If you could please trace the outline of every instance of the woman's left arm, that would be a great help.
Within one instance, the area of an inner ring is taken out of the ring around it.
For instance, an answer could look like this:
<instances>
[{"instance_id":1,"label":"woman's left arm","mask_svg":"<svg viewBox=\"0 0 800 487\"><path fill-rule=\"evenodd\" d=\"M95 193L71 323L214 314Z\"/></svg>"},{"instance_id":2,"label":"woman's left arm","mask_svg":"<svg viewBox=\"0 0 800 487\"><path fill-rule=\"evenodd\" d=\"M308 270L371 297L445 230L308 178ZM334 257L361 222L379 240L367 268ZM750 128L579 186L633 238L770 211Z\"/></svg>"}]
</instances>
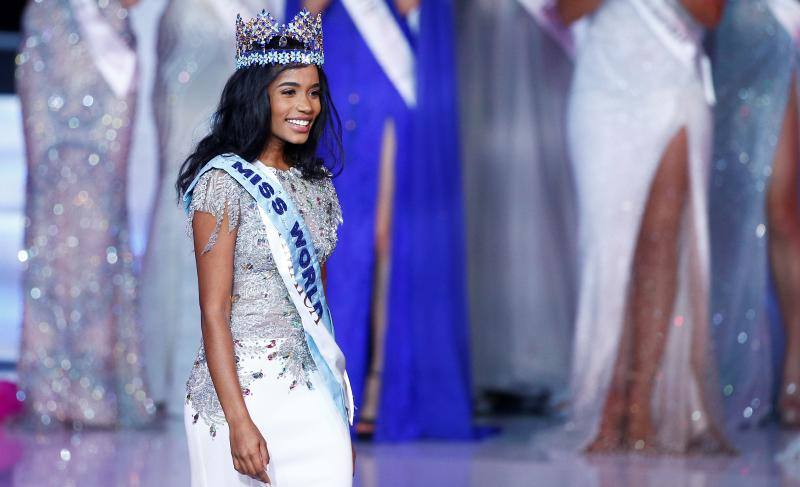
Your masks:
<instances>
[{"instance_id":1,"label":"woman's left arm","mask_svg":"<svg viewBox=\"0 0 800 487\"><path fill-rule=\"evenodd\" d=\"M714 28L721 20L725 6L726 0L681 0L683 5L692 15L696 20L708 28Z\"/></svg>"}]
</instances>

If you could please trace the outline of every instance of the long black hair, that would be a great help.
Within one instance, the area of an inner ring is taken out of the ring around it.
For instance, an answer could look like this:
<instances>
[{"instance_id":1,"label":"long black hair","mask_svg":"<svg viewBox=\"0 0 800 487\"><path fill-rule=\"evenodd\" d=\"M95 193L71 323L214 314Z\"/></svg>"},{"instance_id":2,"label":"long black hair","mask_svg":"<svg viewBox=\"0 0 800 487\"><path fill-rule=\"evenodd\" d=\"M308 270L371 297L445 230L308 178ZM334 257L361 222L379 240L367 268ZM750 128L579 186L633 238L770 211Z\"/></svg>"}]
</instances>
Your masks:
<instances>
[{"instance_id":1,"label":"long black hair","mask_svg":"<svg viewBox=\"0 0 800 487\"><path fill-rule=\"evenodd\" d=\"M302 64L287 64L283 65L255 65L236 70L226 82L217 110L212 117L210 133L199 142L194 151L182 164L175 187L179 198L184 194L200 169L210 160L221 154L233 153L250 162L254 161L263 151L271 133L271 109L267 88L283 71L307 66ZM337 173L343 162L341 122L332 100L326 76L322 68L317 67L319 73L321 110L312 127L307 141L301 145L286 143L284 149L285 158L289 165L300 170L305 179L321 179L332 173ZM317 153L322 143L326 158Z\"/></svg>"}]
</instances>

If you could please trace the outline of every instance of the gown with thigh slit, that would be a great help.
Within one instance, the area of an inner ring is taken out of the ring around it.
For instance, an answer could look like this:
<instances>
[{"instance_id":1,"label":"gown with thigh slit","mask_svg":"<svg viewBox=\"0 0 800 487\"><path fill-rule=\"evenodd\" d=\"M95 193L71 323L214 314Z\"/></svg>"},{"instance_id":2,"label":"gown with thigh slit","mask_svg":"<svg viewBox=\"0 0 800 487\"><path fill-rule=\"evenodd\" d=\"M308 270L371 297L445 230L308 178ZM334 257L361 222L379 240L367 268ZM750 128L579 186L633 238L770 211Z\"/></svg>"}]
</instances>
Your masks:
<instances>
[{"instance_id":1,"label":"gown with thigh slit","mask_svg":"<svg viewBox=\"0 0 800 487\"><path fill-rule=\"evenodd\" d=\"M213 249L219 231L237 231L234 253L234 269L230 323L238 376L248 412L265 439L271 456L270 467L272 485L276 487L344 487L352 484L352 465L349 429L323 382L308 348L300 318L289 296L270 252L266 231L254 199L226 172L216 169L203 174L194 190L190 218L198 211L210 213L216 218L217 226L203 252ZM227 424L209 373L202 345L197 354L187 385L184 417L190 456L192 485L196 487L255 485L261 484L233 470ZM265 168L275 172L308 226L320 263L324 264L336 245L341 213L335 190L329 178L316 181L304 179L298 170L281 171ZM226 210L229 218L229 228L220 228Z\"/></svg>"},{"instance_id":2,"label":"gown with thigh slit","mask_svg":"<svg viewBox=\"0 0 800 487\"><path fill-rule=\"evenodd\" d=\"M709 360L708 274L709 260L706 201L707 172L711 153L710 80L703 75L702 28L676 0L606 0L589 19L586 37L579 47L568 110L568 137L577 188L579 213L580 282L572 374L572 419L570 425L583 447L596 438L621 345L625 323L625 311L638 235L651 185L666 147L684 127L688 138L688 191L680 226L677 289L664 353L649 400L657 443L661 449L682 453L709 436L718 437L717 417L722 415L714 400L717 390L713 362Z\"/></svg>"}]
</instances>

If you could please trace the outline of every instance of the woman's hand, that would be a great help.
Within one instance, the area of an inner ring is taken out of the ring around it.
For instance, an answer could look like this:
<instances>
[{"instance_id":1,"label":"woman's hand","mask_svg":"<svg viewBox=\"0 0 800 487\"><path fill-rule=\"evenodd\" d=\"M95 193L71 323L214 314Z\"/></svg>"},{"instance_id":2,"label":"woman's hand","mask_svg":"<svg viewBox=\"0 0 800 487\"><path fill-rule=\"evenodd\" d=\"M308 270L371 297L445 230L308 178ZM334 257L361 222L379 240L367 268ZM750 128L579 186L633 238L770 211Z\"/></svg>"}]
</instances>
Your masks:
<instances>
[{"instance_id":1,"label":"woman's hand","mask_svg":"<svg viewBox=\"0 0 800 487\"><path fill-rule=\"evenodd\" d=\"M230 438L230 447L235 471L265 483L271 483L266 471L270 458L265 439L249 417L237 422L229 422Z\"/></svg>"}]
</instances>

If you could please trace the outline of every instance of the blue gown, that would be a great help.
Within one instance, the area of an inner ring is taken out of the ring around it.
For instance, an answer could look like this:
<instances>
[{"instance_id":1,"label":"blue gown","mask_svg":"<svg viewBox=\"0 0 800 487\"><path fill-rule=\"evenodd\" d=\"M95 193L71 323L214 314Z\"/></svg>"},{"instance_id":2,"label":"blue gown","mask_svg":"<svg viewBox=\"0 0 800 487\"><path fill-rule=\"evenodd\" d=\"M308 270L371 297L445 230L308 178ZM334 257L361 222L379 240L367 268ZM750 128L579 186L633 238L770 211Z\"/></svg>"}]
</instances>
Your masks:
<instances>
[{"instance_id":1,"label":"blue gown","mask_svg":"<svg viewBox=\"0 0 800 487\"><path fill-rule=\"evenodd\" d=\"M710 193L710 221L712 253L712 320L719 367L720 382L728 424L732 426L755 423L771 412L777 364L773 363L773 343L780 334L770 322L770 308L774 303L769 291L770 284L765 199L777 144L788 99L790 82L797 69L797 51L791 37L775 18L763 0L731 0L726 7L724 18L713 38L715 53L714 79L718 102L715 108L715 141Z\"/></svg>"}]
</instances>

